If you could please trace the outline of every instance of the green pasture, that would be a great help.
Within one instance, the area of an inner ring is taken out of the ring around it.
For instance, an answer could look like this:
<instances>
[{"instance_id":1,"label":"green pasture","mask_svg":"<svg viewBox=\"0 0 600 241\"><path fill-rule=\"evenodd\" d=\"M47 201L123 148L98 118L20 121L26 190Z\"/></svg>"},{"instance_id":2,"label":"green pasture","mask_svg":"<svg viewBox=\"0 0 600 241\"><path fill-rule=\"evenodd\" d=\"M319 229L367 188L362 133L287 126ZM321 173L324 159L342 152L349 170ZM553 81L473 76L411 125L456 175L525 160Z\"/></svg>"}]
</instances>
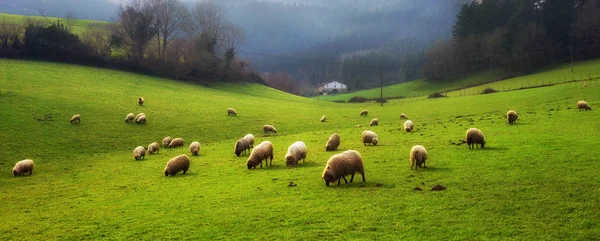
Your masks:
<instances>
[{"instance_id":1,"label":"green pasture","mask_svg":"<svg viewBox=\"0 0 600 241\"><path fill-rule=\"evenodd\" d=\"M35 21L39 22L48 23L52 22L53 23L59 21L64 24L66 24L62 18L50 17L45 18L41 16L30 16L10 14L0 13L0 22L5 21L9 23L25 23L26 19L30 18ZM93 20L88 20L76 19L73 24L70 30L73 33L80 35L86 30L95 24L106 24L106 22Z\"/></svg>"},{"instance_id":2,"label":"green pasture","mask_svg":"<svg viewBox=\"0 0 600 241\"><path fill-rule=\"evenodd\" d=\"M0 240L92 239L145 240L183 239L200 240L224 239L299 240L477 240L481 239L558 240L594 240L600 236L600 175L599 120L600 85L584 87L569 84L484 95L459 96L437 99L394 99L382 107L374 103L342 104L290 95L264 86L227 84L203 86L118 71L54 63L0 59L0 186ZM357 177L353 183L326 187L321 175L329 156L350 149L359 150L364 160L366 183ZM275 147L273 166L247 170L246 157L236 157L233 152L234 141L248 133L255 134L257 144L268 139ZM201 142L200 156L193 156L189 173L165 178L163 171L166 161L180 154L189 154L187 146L193 141ZM135 161L132 152L135 147L161 141L166 136L185 138L185 148L165 149L140 161ZM283 164L286 150L294 141L304 141L308 148L307 162L291 169ZM426 169L410 170L408 159L410 147L417 144L425 145L429 153ZM469 127L481 128L486 137L486 149L469 150L461 141ZM13 177L11 170L16 162L28 158L36 163L33 175ZM363 146L359 134L368 129L379 134L379 146ZM332 132L340 133L341 145L338 151L325 153L324 144ZM126 124L123 119L128 112L147 114L146 125ZM401 129L400 113L406 113L415 124L415 132L407 133ZM507 125L504 115L511 108L520 114L516 125ZM575 104L579 100L589 101L593 111L578 111ZM262 134L263 124L273 124L278 134ZM81 124L69 124L73 114L82 114ZM228 106L237 109L237 117L226 115ZM368 127L369 120L379 118L380 126ZM446 186L444 191L430 191L434 185ZM358 116L361 109L369 109L369 117ZM136 105L139 96L146 98L143 106ZM327 115L327 123L319 122L322 115Z\"/></svg>"}]
</instances>

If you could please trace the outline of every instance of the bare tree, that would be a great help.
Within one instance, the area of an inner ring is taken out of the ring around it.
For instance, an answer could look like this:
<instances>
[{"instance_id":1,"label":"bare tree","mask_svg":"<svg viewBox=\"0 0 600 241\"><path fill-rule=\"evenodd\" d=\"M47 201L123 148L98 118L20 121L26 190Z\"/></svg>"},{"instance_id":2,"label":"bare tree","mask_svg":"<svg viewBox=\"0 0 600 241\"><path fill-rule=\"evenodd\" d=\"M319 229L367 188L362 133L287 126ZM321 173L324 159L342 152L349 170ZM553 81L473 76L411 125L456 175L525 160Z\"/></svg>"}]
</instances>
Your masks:
<instances>
[{"instance_id":1,"label":"bare tree","mask_svg":"<svg viewBox=\"0 0 600 241\"><path fill-rule=\"evenodd\" d=\"M76 18L73 12L69 10L65 15L63 18L63 21L67 27L68 30L71 31L73 26L76 19Z\"/></svg>"},{"instance_id":2,"label":"bare tree","mask_svg":"<svg viewBox=\"0 0 600 241\"><path fill-rule=\"evenodd\" d=\"M182 35L185 30L185 26L189 21L190 16L187 9L181 0L150 0L153 7L156 20L158 24L158 32L155 38L155 41L157 45L158 57L161 61L165 61L165 56L168 51L169 46L172 40Z\"/></svg>"},{"instance_id":3,"label":"bare tree","mask_svg":"<svg viewBox=\"0 0 600 241\"><path fill-rule=\"evenodd\" d=\"M245 43L246 39L245 33L243 29L231 23L227 23L223 25L221 33L219 37L219 44L221 47L221 49L227 50L232 49L236 49Z\"/></svg>"},{"instance_id":4,"label":"bare tree","mask_svg":"<svg viewBox=\"0 0 600 241\"><path fill-rule=\"evenodd\" d=\"M219 35L225 23L224 11L215 3L211 0L205 1L197 2L192 11L192 20L189 29L196 39L196 41L201 42L207 46L203 46L210 53L214 54ZM197 41L200 37L201 41Z\"/></svg>"},{"instance_id":5,"label":"bare tree","mask_svg":"<svg viewBox=\"0 0 600 241\"><path fill-rule=\"evenodd\" d=\"M121 5L119 8L118 19L118 33L123 34L124 44L127 46L126 51L130 58L134 58L138 61L143 59L148 42L158 34L158 23L153 13L154 9L149 0L133 0L131 4L127 6Z\"/></svg>"},{"instance_id":6,"label":"bare tree","mask_svg":"<svg viewBox=\"0 0 600 241\"><path fill-rule=\"evenodd\" d=\"M95 24L82 33L82 42L93 48L93 52L97 55L103 57L110 56L115 43L111 37L112 32L109 30L110 26L106 26L98 24Z\"/></svg>"}]
</instances>

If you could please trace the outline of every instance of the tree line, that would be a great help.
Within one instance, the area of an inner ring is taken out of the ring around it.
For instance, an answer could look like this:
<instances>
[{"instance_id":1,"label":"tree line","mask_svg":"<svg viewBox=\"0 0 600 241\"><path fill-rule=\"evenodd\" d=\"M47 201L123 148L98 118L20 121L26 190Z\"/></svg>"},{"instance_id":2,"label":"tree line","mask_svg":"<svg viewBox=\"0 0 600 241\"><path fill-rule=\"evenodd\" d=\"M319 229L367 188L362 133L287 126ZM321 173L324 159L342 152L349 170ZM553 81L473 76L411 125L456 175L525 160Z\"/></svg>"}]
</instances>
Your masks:
<instances>
[{"instance_id":1,"label":"tree line","mask_svg":"<svg viewBox=\"0 0 600 241\"><path fill-rule=\"evenodd\" d=\"M84 32L77 34L71 33L66 25L73 18L66 18L61 22L50 23L28 18L21 23L0 22L0 57L29 58L84 64L129 70L190 81L204 82L215 81L237 81L241 80L262 82L259 76L252 70L249 62L238 57L237 50L245 41L245 33L241 28L228 21L222 8L212 1L203 1L195 3L192 7L188 7L180 0L133 0L128 5L120 5L115 22L90 25Z\"/></svg>"},{"instance_id":2,"label":"tree line","mask_svg":"<svg viewBox=\"0 0 600 241\"><path fill-rule=\"evenodd\" d=\"M600 0L481 0L463 4L453 26L453 35L451 39L437 42L425 53L423 68L423 76L430 79L441 79L446 77L459 76L494 68L502 68L513 74L521 74L531 72L542 67L569 61L573 58L580 60L596 58L600 57Z\"/></svg>"}]
</instances>

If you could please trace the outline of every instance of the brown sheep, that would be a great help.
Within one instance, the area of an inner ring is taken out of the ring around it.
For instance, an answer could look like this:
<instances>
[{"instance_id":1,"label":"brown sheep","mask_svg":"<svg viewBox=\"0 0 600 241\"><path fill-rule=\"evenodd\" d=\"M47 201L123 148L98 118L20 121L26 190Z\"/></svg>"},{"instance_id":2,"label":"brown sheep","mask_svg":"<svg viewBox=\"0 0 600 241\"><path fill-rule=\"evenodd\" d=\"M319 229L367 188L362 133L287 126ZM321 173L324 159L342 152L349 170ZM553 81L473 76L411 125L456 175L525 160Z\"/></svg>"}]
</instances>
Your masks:
<instances>
[{"instance_id":1,"label":"brown sheep","mask_svg":"<svg viewBox=\"0 0 600 241\"><path fill-rule=\"evenodd\" d=\"M378 143L378 137L376 133L368 130L364 130L362 134L362 141L364 145L369 144L377 145Z\"/></svg>"},{"instance_id":2,"label":"brown sheep","mask_svg":"<svg viewBox=\"0 0 600 241\"><path fill-rule=\"evenodd\" d=\"M325 147L326 151L336 151L340 144L340 137L337 133L333 133L328 139Z\"/></svg>"},{"instance_id":3,"label":"brown sheep","mask_svg":"<svg viewBox=\"0 0 600 241\"><path fill-rule=\"evenodd\" d=\"M247 161L247 168L250 169L255 169L258 164L262 169L262 161L265 160L265 165L272 165L273 156L273 146L271 142L267 141L263 141L253 149ZM270 158L270 164L266 159Z\"/></svg>"},{"instance_id":4,"label":"brown sheep","mask_svg":"<svg viewBox=\"0 0 600 241\"><path fill-rule=\"evenodd\" d=\"M146 150L145 149L143 146L137 146L133 151L133 155L136 161L137 160L144 159L145 157Z\"/></svg>"},{"instance_id":5,"label":"brown sheep","mask_svg":"<svg viewBox=\"0 0 600 241\"><path fill-rule=\"evenodd\" d=\"M172 138L169 136L168 136L164 138L162 142L163 143L163 147L169 147L170 142L171 144Z\"/></svg>"},{"instance_id":6,"label":"brown sheep","mask_svg":"<svg viewBox=\"0 0 600 241\"><path fill-rule=\"evenodd\" d=\"M192 142L189 147L189 151L191 152L193 156L198 156L198 154L200 150L200 143L196 141L194 142Z\"/></svg>"},{"instance_id":7,"label":"brown sheep","mask_svg":"<svg viewBox=\"0 0 600 241\"><path fill-rule=\"evenodd\" d=\"M589 110L591 111L592 109L589 104L585 101L578 101L577 104L577 106L580 112L583 108L583 110Z\"/></svg>"},{"instance_id":8,"label":"brown sheep","mask_svg":"<svg viewBox=\"0 0 600 241\"><path fill-rule=\"evenodd\" d=\"M509 125L515 124L517 119L518 119L518 115L514 110L510 110L509 112L508 110L506 117L507 115L507 118Z\"/></svg>"},{"instance_id":9,"label":"brown sheep","mask_svg":"<svg viewBox=\"0 0 600 241\"><path fill-rule=\"evenodd\" d=\"M263 128L263 133L265 133L270 132L275 133L277 132L274 126L270 125L264 125Z\"/></svg>"},{"instance_id":10,"label":"brown sheep","mask_svg":"<svg viewBox=\"0 0 600 241\"><path fill-rule=\"evenodd\" d=\"M70 119L70 123L77 122L75 123L80 123L80 118L81 120L80 114L77 114L71 117L73 118Z\"/></svg>"},{"instance_id":11,"label":"brown sheep","mask_svg":"<svg viewBox=\"0 0 600 241\"><path fill-rule=\"evenodd\" d=\"M146 116L144 115L139 116L138 118L136 118L135 122L139 124L143 124L141 123L145 124L146 122Z\"/></svg>"},{"instance_id":12,"label":"brown sheep","mask_svg":"<svg viewBox=\"0 0 600 241\"><path fill-rule=\"evenodd\" d=\"M483 149L485 145L485 141L483 133L478 129L476 128L469 128L466 133L465 140L467 143L469 147L469 149L473 149L477 147L478 143L482 149Z\"/></svg>"},{"instance_id":13,"label":"brown sheep","mask_svg":"<svg viewBox=\"0 0 600 241\"><path fill-rule=\"evenodd\" d=\"M378 126L378 122L379 122L378 118L373 118L375 119L372 119L369 125L370 126Z\"/></svg>"},{"instance_id":14,"label":"brown sheep","mask_svg":"<svg viewBox=\"0 0 600 241\"><path fill-rule=\"evenodd\" d=\"M144 103L144 98L143 97L139 97L138 99L138 103L141 107Z\"/></svg>"},{"instance_id":15,"label":"brown sheep","mask_svg":"<svg viewBox=\"0 0 600 241\"><path fill-rule=\"evenodd\" d=\"M288 151L285 157L287 166L297 166L300 159L302 159L304 164L307 152L307 149L305 143L301 141L298 141L294 143L288 148Z\"/></svg>"},{"instance_id":16,"label":"brown sheep","mask_svg":"<svg viewBox=\"0 0 600 241\"><path fill-rule=\"evenodd\" d=\"M228 115L231 115L236 116L237 114L237 112L232 108L228 108L227 111Z\"/></svg>"},{"instance_id":17,"label":"brown sheep","mask_svg":"<svg viewBox=\"0 0 600 241\"><path fill-rule=\"evenodd\" d=\"M400 118L401 119L408 119L407 115L405 113L401 113Z\"/></svg>"},{"instance_id":18,"label":"brown sheep","mask_svg":"<svg viewBox=\"0 0 600 241\"><path fill-rule=\"evenodd\" d=\"M329 159L323 172L322 177L325 181L327 187L332 182L338 181L339 186L342 178L348 183L347 179L344 177L347 175L351 175L351 179L350 182L353 182L353 179L356 172L360 173L362 176L363 182L366 182L364 172L363 161L361 156L359 152L353 150L350 150L334 155Z\"/></svg>"},{"instance_id":19,"label":"brown sheep","mask_svg":"<svg viewBox=\"0 0 600 241\"><path fill-rule=\"evenodd\" d=\"M183 147L184 143L184 140L181 138L176 138L172 140L169 144L169 148L176 147Z\"/></svg>"},{"instance_id":20,"label":"brown sheep","mask_svg":"<svg viewBox=\"0 0 600 241\"><path fill-rule=\"evenodd\" d=\"M125 122L128 123L133 122L135 117L133 113L130 113L126 115Z\"/></svg>"},{"instance_id":21,"label":"brown sheep","mask_svg":"<svg viewBox=\"0 0 600 241\"><path fill-rule=\"evenodd\" d=\"M412 170L414 165L416 171L421 165L425 168L427 168L425 164L425 162L427 159L428 154L425 148L421 145L414 145L410 151L409 162L411 166L411 170Z\"/></svg>"},{"instance_id":22,"label":"brown sheep","mask_svg":"<svg viewBox=\"0 0 600 241\"><path fill-rule=\"evenodd\" d=\"M181 154L169 160L164 170L165 177L170 175L173 176L177 174L179 171L183 171L183 175L184 174L189 170L190 163L190 159L187 155L183 154Z\"/></svg>"},{"instance_id":23,"label":"brown sheep","mask_svg":"<svg viewBox=\"0 0 600 241\"><path fill-rule=\"evenodd\" d=\"M29 173L31 176L34 167L34 163L33 161L29 159L27 159L17 162L12 170L13 175L15 176L20 175L24 175L25 173Z\"/></svg>"},{"instance_id":24,"label":"brown sheep","mask_svg":"<svg viewBox=\"0 0 600 241\"><path fill-rule=\"evenodd\" d=\"M404 128L406 132L410 132L414 129L414 125L412 121L410 120L406 120L404 124Z\"/></svg>"},{"instance_id":25,"label":"brown sheep","mask_svg":"<svg viewBox=\"0 0 600 241\"><path fill-rule=\"evenodd\" d=\"M368 114L368 110L363 110L358 114L361 116L367 116Z\"/></svg>"},{"instance_id":26,"label":"brown sheep","mask_svg":"<svg viewBox=\"0 0 600 241\"><path fill-rule=\"evenodd\" d=\"M159 151L159 144L156 142L151 143L148 147L148 154L152 155L153 154L156 152L157 154Z\"/></svg>"},{"instance_id":27,"label":"brown sheep","mask_svg":"<svg viewBox=\"0 0 600 241\"><path fill-rule=\"evenodd\" d=\"M245 154L246 154L247 151L250 150L250 146L248 141L246 138L242 138L237 141L236 142L234 146L234 152L238 158L242 153Z\"/></svg>"}]
</instances>

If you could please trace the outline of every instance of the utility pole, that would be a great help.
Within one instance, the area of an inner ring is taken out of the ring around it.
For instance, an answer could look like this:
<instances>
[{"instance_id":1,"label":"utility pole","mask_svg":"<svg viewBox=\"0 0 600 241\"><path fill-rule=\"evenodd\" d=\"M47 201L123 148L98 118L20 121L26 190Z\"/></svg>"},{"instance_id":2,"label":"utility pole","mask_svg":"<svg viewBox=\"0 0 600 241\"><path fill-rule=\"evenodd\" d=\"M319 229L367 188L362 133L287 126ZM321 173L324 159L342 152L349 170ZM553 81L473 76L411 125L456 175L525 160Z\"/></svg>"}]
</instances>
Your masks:
<instances>
[{"instance_id":1,"label":"utility pole","mask_svg":"<svg viewBox=\"0 0 600 241\"><path fill-rule=\"evenodd\" d=\"M382 107L383 105L383 97L382 82L382 66L380 66L380 101Z\"/></svg>"}]
</instances>

